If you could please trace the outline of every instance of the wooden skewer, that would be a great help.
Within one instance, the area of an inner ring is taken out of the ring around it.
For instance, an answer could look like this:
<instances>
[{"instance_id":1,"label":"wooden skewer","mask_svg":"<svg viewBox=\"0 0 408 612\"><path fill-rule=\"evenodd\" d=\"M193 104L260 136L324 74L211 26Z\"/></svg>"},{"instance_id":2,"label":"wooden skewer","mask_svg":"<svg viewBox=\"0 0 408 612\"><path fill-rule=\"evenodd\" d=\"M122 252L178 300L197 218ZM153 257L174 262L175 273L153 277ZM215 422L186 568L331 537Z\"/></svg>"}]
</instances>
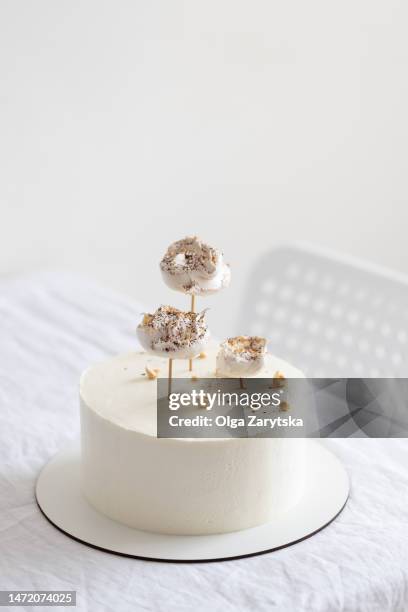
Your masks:
<instances>
[{"instance_id":1,"label":"wooden skewer","mask_svg":"<svg viewBox=\"0 0 408 612\"><path fill-rule=\"evenodd\" d=\"M191 312L195 312L195 296L193 293L191 296ZM189 371L192 372L193 370L193 361L191 358L189 361Z\"/></svg>"},{"instance_id":2,"label":"wooden skewer","mask_svg":"<svg viewBox=\"0 0 408 612\"><path fill-rule=\"evenodd\" d=\"M169 397L171 393L172 383L172 371L173 359L170 358L169 360L168 371L168 395Z\"/></svg>"},{"instance_id":3,"label":"wooden skewer","mask_svg":"<svg viewBox=\"0 0 408 612\"><path fill-rule=\"evenodd\" d=\"M240 389L245 389L244 382L243 383L243 378L241 378L239 379L240 383Z\"/></svg>"}]
</instances>

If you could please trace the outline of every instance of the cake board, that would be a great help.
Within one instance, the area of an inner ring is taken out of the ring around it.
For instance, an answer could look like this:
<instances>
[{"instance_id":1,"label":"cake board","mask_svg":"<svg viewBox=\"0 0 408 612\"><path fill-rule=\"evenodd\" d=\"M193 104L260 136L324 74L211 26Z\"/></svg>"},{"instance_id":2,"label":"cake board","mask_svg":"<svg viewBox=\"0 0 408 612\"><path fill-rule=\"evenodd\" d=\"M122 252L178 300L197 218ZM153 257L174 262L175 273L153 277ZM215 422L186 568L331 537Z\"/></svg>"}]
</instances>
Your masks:
<instances>
[{"instance_id":1,"label":"cake board","mask_svg":"<svg viewBox=\"0 0 408 612\"><path fill-rule=\"evenodd\" d=\"M47 463L41 472L36 485L36 499L40 509L51 524L70 537L82 543L103 551L150 561L175 562L204 562L232 560L271 552L297 543L315 534L327 526L340 514L347 502L350 486L347 472L339 460L319 442L307 439L309 457L304 494L298 504L288 512L274 521L254 528L224 534L193 536L169 535L140 531L114 521L96 511L87 501L81 492L80 479L80 446L76 443L58 453Z\"/></svg>"}]
</instances>

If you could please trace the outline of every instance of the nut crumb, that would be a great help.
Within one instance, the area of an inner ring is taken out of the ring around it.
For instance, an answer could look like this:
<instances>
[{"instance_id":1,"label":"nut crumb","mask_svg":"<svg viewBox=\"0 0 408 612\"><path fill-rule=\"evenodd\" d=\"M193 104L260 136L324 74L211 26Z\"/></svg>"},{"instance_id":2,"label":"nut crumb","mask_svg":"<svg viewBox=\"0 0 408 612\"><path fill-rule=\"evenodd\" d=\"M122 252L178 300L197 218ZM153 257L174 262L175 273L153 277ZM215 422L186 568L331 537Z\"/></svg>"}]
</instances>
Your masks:
<instances>
[{"instance_id":1,"label":"nut crumb","mask_svg":"<svg viewBox=\"0 0 408 612\"><path fill-rule=\"evenodd\" d=\"M155 380L157 377L158 372L149 368L146 365L145 369L147 376L149 380Z\"/></svg>"},{"instance_id":2,"label":"nut crumb","mask_svg":"<svg viewBox=\"0 0 408 612\"><path fill-rule=\"evenodd\" d=\"M199 377L195 375L192 375L191 378L192 381L196 381L199 380Z\"/></svg>"},{"instance_id":3,"label":"nut crumb","mask_svg":"<svg viewBox=\"0 0 408 612\"><path fill-rule=\"evenodd\" d=\"M200 351L199 358L200 359L205 359L207 357L207 353L203 351L201 353Z\"/></svg>"},{"instance_id":4,"label":"nut crumb","mask_svg":"<svg viewBox=\"0 0 408 612\"><path fill-rule=\"evenodd\" d=\"M272 384L270 388L274 389L275 388L280 388L284 386L285 384L286 379L283 373L279 371L276 371L274 375L272 380Z\"/></svg>"},{"instance_id":5,"label":"nut crumb","mask_svg":"<svg viewBox=\"0 0 408 612\"><path fill-rule=\"evenodd\" d=\"M290 408L290 406L288 402L286 401L282 401L279 407L280 411L288 411Z\"/></svg>"}]
</instances>

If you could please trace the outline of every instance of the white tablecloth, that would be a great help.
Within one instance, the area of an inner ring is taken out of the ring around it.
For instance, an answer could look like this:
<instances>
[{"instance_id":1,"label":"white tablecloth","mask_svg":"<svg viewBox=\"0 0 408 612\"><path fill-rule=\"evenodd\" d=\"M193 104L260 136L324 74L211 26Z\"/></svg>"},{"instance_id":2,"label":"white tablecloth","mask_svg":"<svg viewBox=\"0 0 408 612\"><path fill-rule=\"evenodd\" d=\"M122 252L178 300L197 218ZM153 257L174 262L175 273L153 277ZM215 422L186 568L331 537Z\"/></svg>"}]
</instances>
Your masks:
<instances>
[{"instance_id":1,"label":"white tablecloth","mask_svg":"<svg viewBox=\"0 0 408 612\"><path fill-rule=\"evenodd\" d=\"M205 564L175 564L140 561L104 553L80 544L53 528L41 514L34 500L34 486L38 473L49 458L79 433L78 408L78 376L89 363L119 352L131 350L136 344L134 330L142 308L131 300L105 290L83 279L66 274L47 273L28 278L0 281L0 589L71 589L77 591L78 609L91 611L184 610L204 611L261 610L324 612L333 611L368 612L407 611L408 605L408 440L337 440L328 442L342 458L352 478L351 498L346 508L334 523L310 539L281 551L237 561Z\"/></svg>"}]
</instances>

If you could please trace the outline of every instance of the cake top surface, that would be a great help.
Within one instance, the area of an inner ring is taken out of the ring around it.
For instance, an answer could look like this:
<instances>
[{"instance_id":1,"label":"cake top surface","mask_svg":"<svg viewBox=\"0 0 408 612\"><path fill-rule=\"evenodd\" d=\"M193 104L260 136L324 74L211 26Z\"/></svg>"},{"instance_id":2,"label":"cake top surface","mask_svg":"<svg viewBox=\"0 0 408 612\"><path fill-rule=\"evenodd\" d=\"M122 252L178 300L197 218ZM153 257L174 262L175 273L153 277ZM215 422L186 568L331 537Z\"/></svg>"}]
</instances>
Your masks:
<instances>
[{"instance_id":1,"label":"cake top surface","mask_svg":"<svg viewBox=\"0 0 408 612\"><path fill-rule=\"evenodd\" d=\"M135 352L117 356L89 368L82 374L80 382L80 398L91 410L102 418L120 427L143 434L155 437L157 424L157 381L149 378L146 368L152 373L158 370L158 377L167 377L168 359L140 352ZM253 377L260 378L273 378L278 370L287 378L304 378L303 373L283 360L268 353L265 357L264 367ZM206 354L194 360L194 376L199 378L216 378L215 366L218 347L214 342L207 350ZM178 360L173 363L173 378L191 379L192 374L188 369L188 361Z\"/></svg>"},{"instance_id":2,"label":"cake top surface","mask_svg":"<svg viewBox=\"0 0 408 612\"><path fill-rule=\"evenodd\" d=\"M177 241L171 244L168 248L160 264L161 269L173 275L188 272L197 272L209 277L213 276L216 272L221 259L221 252L205 243L196 236L191 236Z\"/></svg>"}]
</instances>

